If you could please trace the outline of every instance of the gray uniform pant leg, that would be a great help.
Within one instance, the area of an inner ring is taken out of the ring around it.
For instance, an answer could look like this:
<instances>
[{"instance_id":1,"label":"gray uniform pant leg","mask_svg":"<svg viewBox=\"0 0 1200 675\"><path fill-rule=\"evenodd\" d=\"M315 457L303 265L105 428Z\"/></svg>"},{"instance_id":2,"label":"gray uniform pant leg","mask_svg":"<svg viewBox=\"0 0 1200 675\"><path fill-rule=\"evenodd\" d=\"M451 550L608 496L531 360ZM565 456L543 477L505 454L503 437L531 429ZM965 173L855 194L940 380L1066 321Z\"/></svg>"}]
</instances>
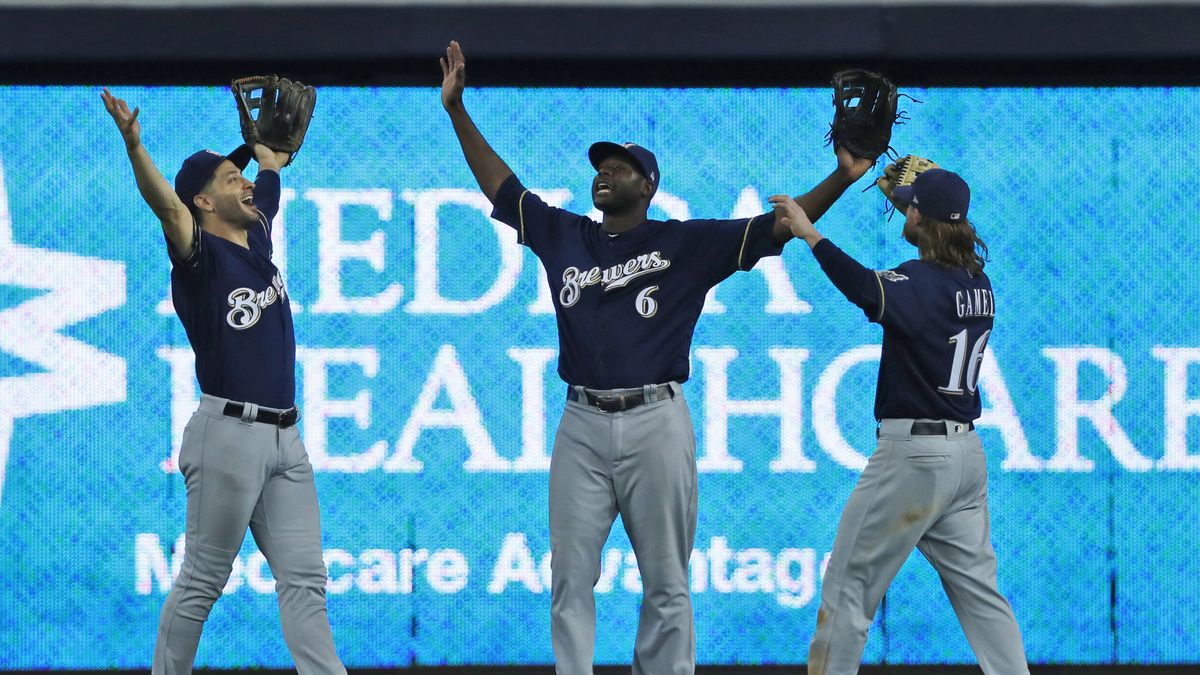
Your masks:
<instances>
[{"instance_id":1,"label":"gray uniform pant leg","mask_svg":"<svg viewBox=\"0 0 1200 675\"><path fill-rule=\"evenodd\" d=\"M605 413L576 402L567 403L552 452L550 486L550 523L552 554L552 639L559 675L589 675L592 671L595 635L594 586L600 575L600 554L619 508L642 574L644 593L633 665L634 675L687 675L694 672L695 638L687 568L695 536L697 490L694 437L689 412L676 384L676 393L674 398L644 405L623 413Z\"/></svg>"},{"instance_id":2,"label":"gray uniform pant leg","mask_svg":"<svg viewBox=\"0 0 1200 675\"><path fill-rule=\"evenodd\" d=\"M617 508L611 473L612 460L610 443L612 416L574 402L567 402L557 432L551 458L549 490L549 512L551 547L551 633L557 673L561 675L591 675L594 655L596 613L593 587L600 577L600 555L617 513Z\"/></svg>"},{"instance_id":3,"label":"gray uniform pant leg","mask_svg":"<svg viewBox=\"0 0 1200 675\"><path fill-rule=\"evenodd\" d=\"M615 463L614 481L620 513L636 556L643 584L643 596L632 671L634 675L692 675L695 665L694 617L690 596L688 565L694 544L697 516L697 476L695 460L695 436L686 403L680 395L656 408L636 409L626 416L625 454Z\"/></svg>"},{"instance_id":4,"label":"gray uniform pant leg","mask_svg":"<svg viewBox=\"0 0 1200 675\"><path fill-rule=\"evenodd\" d=\"M971 476L981 476L982 491L974 502L967 502L965 507L946 514L929 529L918 544L918 548L939 574L944 588L983 671L989 675L1024 675L1028 673L1022 637L1009 602L998 592L996 555L990 539L990 519L988 510L986 480L986 460L978 437L972 433L963 440L967 446L966 473Z\"/></svg>"},{"instance_id":5,"label":"gray uniform pant leg","mask_svg":"<svg viewBox=\"0 0 1200 675\"><path fill-rule=\"evenodd\" d=\"M822 601L809 654L809 675L857 674L869 627L886 590L913 549L919 545L937 569L959 616L972 617L963 627L987 675L1023 675L1028 673L1019 633L1010 608L996 588L995 558L986 524L986 465L977 435L972 432L947 436L890 435L886 423L875 453L869 461L843 511L831 556L822 584ZM1000 625L1004 629L995 635L988 633Z\"/></svg>"},{"instance_id":6,"label":"gray uniform pant leg","mask_svg":"<svg viewBox=\"0 0 1200 675\"><path fill-rule=\"evenodd\" d=\"M249 423L204 411L209 408L219 409L224 400L203 396L200 411L194 414L186 429L180 454L180 466L188 490L184 562L162 609L152 665L152 675L185 675L191 672L203 625L226 583L248 527L253 525L255 536L276 577L285 637L300 673L346 673L334 651L324 604L325 567L321 556L317 503L311 468L295 427L284 429L261 423Z\"/></svg>"},{"instance_id":7,"label":"gray uniform pant leg","mask_svg":"<svg viewBox=\"0 0 1200 675\"><path fill-rule=\"evenodd\" d=\"M319 509L312 468L295 426L280 430L280 451L287 460L267 482L252 514L250 527L257 545L266 558L276 581L276 589L284 637L299 675L344 675L346 671L335 650L327 614L326 595L327 570L322 556Z\"/></svg>"}]
</instances>

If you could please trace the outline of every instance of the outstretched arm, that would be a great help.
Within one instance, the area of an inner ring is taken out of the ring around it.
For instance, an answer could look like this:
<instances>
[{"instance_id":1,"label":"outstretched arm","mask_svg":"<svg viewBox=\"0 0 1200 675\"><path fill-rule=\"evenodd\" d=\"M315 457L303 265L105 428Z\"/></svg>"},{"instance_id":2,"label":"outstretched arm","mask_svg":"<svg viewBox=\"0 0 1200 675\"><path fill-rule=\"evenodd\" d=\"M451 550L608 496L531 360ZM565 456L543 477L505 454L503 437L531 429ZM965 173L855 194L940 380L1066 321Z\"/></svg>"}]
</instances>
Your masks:
<instances>
[{"instance_id":1,"label":"outstretched arm","mask_svg":"<svg viewBox=\"0 0 1200 675\"><path fill-rule=\"evenodd\" d=\"M193 218L189 210L178 197L173 188L157 169L140 140L140 124L137 119L141 108L136 108L131 112L124 100L115 97L104 87L101 96L106 109L113 119L125 143L127 153L133 169L138 189L144 200L159 219L169 242L179 256L185 256L192 249L194 234Z\"/></svg>"},{"instance_id":2,"label":"outstretched arm","mask_svg":"<svg viewBox=\"0 0 1200 675\"><path fill-rule=\"evenodd\" d=\"M857 157L841 146L835 148L838 164L834 171L810 191L794 198L794 202L801 208L811 222L816 222L842 195L848 187L864 175L874 165L873 161ZM773 233L775 241L781 244L791 239L793 235L789 227L783 224L777 217Z\"/></svg>"},{"instance_id":3,"label":"outstretched arm","mask_svg":"<svg viewBox=\"0 0 1200 675\"><path fill-rule=\"evenodd\" d=\"M444 76L441 96L443 105L450 118L468 164L485 196L494 203L496 194L503 183L513 172L488 144L463 106L462 95L465 85L465 58L457 41L451 41L446 51L446 57L439 59Z\"/></svg>"},{"instance_id":4,"label":"outstretched arm","mask_svg":"<svg viewBox=\"0 0 1200 675\"><path fill-rule=\"evenodd\" d=\"M789 228L791 234L807 243L824 271L837 288L851 301L867 312L868 316L878 320L882 291L878 277L875 272L865 267L827 240L816 230L806 212L792 199L783 194L768 198L775 211L776 224Z\"/></svg>"}]
</instances>

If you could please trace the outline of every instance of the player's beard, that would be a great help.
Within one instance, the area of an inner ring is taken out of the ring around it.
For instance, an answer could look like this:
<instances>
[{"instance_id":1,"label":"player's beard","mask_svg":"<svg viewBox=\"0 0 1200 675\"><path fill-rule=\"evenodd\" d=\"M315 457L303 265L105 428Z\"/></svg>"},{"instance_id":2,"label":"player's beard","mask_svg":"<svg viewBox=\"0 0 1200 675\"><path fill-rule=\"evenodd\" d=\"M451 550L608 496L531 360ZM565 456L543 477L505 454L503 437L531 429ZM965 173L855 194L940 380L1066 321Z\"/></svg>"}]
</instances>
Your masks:
<instances>
[{"instance_id":1,"label":"player's beard","mask_svg":"<svg viewBox=\"0 0 1200 675\"><path fill-rule=\"evenodd\" d=\"M259 213L256 207L243 204L238 196L230 195L223 195L213 200L215 215L222 220L234 226L247 229L259 221Z\"/></svg>"}]
</instances>

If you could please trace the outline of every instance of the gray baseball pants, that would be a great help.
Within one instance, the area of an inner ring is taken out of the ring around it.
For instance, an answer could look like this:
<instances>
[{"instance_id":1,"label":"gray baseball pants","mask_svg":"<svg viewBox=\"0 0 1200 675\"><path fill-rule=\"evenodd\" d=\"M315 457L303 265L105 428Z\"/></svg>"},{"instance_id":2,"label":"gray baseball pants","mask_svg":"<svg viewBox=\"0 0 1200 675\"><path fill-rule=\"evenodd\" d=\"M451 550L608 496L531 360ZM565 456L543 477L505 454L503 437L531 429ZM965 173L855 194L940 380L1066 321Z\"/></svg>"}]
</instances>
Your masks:
<instances>
[{"instance_id":1,"label":"gray baseball pants","mask_svg":"<svg viewBox=\"0 0 1200 675\"><path fill-rule=\"evenodd\" d=\"M912 419L885 419L880 422L878 444L843 511L822 585L822 600L809 654L809 675L857 674L868 631L885 591L915 546L936 569L966 636L986 675L1028 675L1021 635L1010 606L997 589L996 556L991 544L987 497L986 461L978 435L962 424L948 421L946 435L911 435Z\"/></svg>"},{"instance_id":2,"label":"gray baseball pants","mask_svg":"<svg viewBox=\"0 0 1200 675\"><path fill-rule=\"evenodd\" d=\"M327 573L322 556L319 515L313 472L296 427L280 428L275 425L250 421L259 407L248 405L242 419L222 415L227 400L202 394L199 408L186 426L179 458L187 489L185 560L162 609L152 666L152 675L185 675L191 672L203 626L213 605L222 592L249 527L274 576L285 640L300 675L342 674L346 672L334 649L326 608L325 587Z\"/></svg>"},{"instance_id":3,"label":"gray baseball pants","mask_svg":"<svg viewBox=\"0 0 1200 675\"><path fill-rule=\"evenodd\" d=\"M551 461L549 495L552 583L551 628L557 672L561 675L588 675L592 674L596 624L594 587L600 576L601 552L619 512L635 553L643 584L643 596L632 670L634 675L689 675L694 672L695 642L688 567L695 536L697 508L697 483L694 433L688 409L678 383L667 384L674 396L667 396L665 387L658 389L660 399L622 412L609 413L580 402L568 401L557 433ZM652 393L655 387L645 387L641 391Z\"/></svg>"}]
</instances>

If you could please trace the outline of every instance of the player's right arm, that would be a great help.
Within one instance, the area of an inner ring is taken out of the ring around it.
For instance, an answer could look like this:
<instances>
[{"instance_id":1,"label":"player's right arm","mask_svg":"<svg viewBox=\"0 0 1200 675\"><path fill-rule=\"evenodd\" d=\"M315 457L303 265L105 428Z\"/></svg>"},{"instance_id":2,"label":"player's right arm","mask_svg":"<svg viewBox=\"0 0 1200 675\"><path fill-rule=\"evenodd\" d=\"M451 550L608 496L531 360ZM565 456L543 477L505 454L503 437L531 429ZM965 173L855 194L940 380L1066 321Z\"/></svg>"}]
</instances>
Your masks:
<instances>
[{"instance_id":1,"label":"player's right arm","mask_svg":"<svg viewBox=\"0 0 1200 675\"><path fill-rule=\"evenodd\" d=\"M451 41L446 51L446 57L439 59L444 77L442 85L441 100L452 122L454 129L467 162L485 196L494 204L497 193L504 182L513 172L484 139L463 105L462 96L465 85L465 58L457 41Z\"/></svg>"},{"instance_id":2,"label":"player's right arm","mask_svg":"<svg viewBox=\"0 0 1200 675\"><path fill-rule=\"evenodd\" d=\"M113 96L105 87L102 91L102 99L106 109L113 119L124 141L129 159L132 165L138 189L144 200L159 219L169 242L180 257L186 256L192 249L195 234L193 217L188 209L179 198L170 184L162 175L154 164L140 139L140 124L137 119L140 108L130 111L125 101Z\"/></svg>"},{"instance_id":3,"label":"player's right arm","mask_svg":"<svg viewBox=\"0 0 1200 675\"><path fill-rule=\"evenodd\" d=\"M821 268L844 296L862 309L871 321L882 320L882 286L876 273L868 269L825 238L818 232L804 209L793 199L785 195L775 195L768 199L775 212L776 224L788 228L790 235L805 241L810 247Z\"/></svg>"}]
</instances>

